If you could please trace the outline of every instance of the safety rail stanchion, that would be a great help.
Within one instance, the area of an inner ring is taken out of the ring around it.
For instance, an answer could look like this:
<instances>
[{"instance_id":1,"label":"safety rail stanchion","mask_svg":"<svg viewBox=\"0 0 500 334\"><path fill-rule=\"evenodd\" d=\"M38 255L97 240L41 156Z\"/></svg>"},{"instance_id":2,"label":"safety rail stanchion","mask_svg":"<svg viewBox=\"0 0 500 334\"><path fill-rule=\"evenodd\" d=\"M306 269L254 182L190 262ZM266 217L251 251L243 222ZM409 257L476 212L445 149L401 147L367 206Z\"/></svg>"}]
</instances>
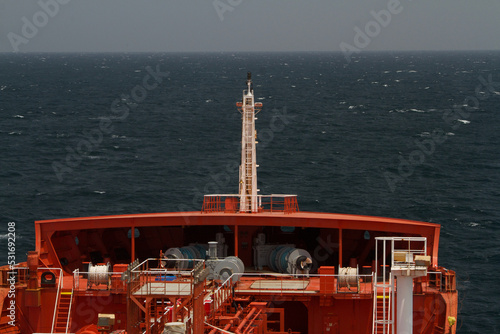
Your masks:
<instances>
[{"instance_id":1,"label":"safety rail stanchion","mask_svg":"<svg viewBox=\"0 0 500 334\"><path fill-rule=\"evenodd\" d=\"M214 291L213 296L213 311L215 312L229 297L231 295L230 290L233 285L233 276L235 276L235 274L233 274L225 281Z\"/></svg>"},{"instance_id":2,"label":"safety rail stanchion","mask_svg":"<svg viewBox=\"0 0 500 334\"><path fill-rule=\"evenodd\" d=\"M71 317L71 311L74 297L73 292L74 294L74 288L72 287L71 293L71 297L69 306L68 311L68 315L67 320L66 329L65 333L67 334L68 333Z\"/></svg>"},{"instance_id":3,"label":"safety rail stanchion","mask_svg":"<svg viewBox=\"0 0 500 334\"><path fill-rule=\"evenodd\" d=\"M74 277L73 280L73 290L76 289L78 290L79 288L79 276L80 274L79 269L75 269L73 272Z\"/></svg>"}]
</instances>

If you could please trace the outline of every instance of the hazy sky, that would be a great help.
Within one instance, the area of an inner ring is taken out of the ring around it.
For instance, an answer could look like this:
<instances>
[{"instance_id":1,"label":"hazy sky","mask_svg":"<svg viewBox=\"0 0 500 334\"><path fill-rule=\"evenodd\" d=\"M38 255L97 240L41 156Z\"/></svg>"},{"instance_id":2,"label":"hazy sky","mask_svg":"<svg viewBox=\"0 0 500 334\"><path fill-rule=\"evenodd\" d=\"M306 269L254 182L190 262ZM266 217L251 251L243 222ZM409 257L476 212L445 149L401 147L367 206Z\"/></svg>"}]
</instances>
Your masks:
<instances>
[{"instance_id":1,"label":"hazy sky","mask_svg":"<svg viewBox=\"0 0 500 334\"><path fill-rule=\"evenodd\" d=\"M221 0L0 0L0 52L63 51L71 52L202 51L339 51L343 48L361 50L500 50L500 0Z\"/></svg>"}]
</instances>

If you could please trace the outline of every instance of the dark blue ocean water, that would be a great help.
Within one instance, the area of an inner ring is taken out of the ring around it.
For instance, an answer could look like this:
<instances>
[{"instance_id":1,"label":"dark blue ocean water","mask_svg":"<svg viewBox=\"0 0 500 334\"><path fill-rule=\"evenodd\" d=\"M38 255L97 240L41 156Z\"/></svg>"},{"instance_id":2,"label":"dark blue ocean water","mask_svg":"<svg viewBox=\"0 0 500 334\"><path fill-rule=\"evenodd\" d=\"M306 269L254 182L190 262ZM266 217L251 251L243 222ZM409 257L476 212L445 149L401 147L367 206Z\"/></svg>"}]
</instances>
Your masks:
<instances>
[{"instance_id":1,"label":"dark blue ocean water","mask_svg":"<svg viewBox=\"0 0 500 334\"><path fill-rule=\"evenodd\" d=\"M16 254L18 261L24 261L26 251L34 249L33 220L111 214L199 210L203 193L237 193L237 166L239 158L240 117L235 107L244 89L247 71L252 71L255 94L264 107L257 120L258 134L259 187L262 193L297 193L301 210L349 213L405 218L442 224L439 264L457 271L460 300L458 325L460 333L492 333L500 331L500 285L497 278L500 267L499 186L500 182L500 53L362 53L349 63L339 54L0 54L0 209L0 263L7 262L7 222L16 223Z\"/></svg>"}]
</instances>

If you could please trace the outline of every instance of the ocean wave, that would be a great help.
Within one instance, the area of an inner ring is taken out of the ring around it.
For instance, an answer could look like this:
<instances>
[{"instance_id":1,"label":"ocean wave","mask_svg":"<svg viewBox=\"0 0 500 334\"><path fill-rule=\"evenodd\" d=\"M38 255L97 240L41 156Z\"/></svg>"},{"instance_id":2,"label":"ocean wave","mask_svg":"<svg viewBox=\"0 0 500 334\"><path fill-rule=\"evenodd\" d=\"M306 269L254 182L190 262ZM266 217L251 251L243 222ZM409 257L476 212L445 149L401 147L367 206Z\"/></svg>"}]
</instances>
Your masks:
<instances>
[{"instance_id":1,"label":"ocean wave","mask_svg":"<svg viewBox=\"0 0 500 334\"><path fill-rule=\"evenodd\" d=\"M411 109L393 109L389 110L390 113L394 112L403 113L409 112L424 113L428 112L431 110L426 110L414 108L409 108Z\"/></svg>"},{"instance_id":2,"label":"ocean wave","mask_svg":"<svg viewBox=\"0 0 500 334\"><path fill-rule=\"evenodd\" d=\"M4 240L10 238L8 237L12 237L13 236L8 234L10 233L5 233L7 234L0 234L0 240ZM18 239L22 239L22 236L16 233L15 235L15 239L18 240Z\"/></svg>"}]
</instances>

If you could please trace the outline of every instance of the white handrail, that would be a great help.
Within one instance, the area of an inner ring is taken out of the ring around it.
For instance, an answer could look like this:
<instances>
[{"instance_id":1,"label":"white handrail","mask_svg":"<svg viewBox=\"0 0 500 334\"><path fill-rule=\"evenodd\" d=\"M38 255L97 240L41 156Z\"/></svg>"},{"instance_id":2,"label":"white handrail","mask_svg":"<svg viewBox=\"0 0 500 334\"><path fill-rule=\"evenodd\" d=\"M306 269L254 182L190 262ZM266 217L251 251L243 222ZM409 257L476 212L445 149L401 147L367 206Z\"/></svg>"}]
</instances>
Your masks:
<instances>
[{"instance_id":1,"label":"white handrail","mask_svg":"<svg viewBox=\"0 0 500 334\"><path fill-rule=\"evenodd\" d=\"M224 301L220 301L219 298L215 298L220 294L222 294L222 292L220 292L225 286L229 286L228 287L232 285L232 283L237 283L232 281L233 276L240 275L242 274L236 274L234 273L228 278L214 291L213 296L214 296L213 301L212 300L214 306L213 307L214 310L217 310L221 305L215 304L218 303L222 304L229 296L224 296Z\"/></svg>"},{"instance_id":2,"label":"white handrail","mask_svg":"<svg viewBox=\"0 0 500 334\"><path fill-rule=\"evenodd\" d=\"M53 320L51 330L51 334L54 333L55 322L56 318L57 308L60 297L60 290L63 283L63 278L62 269L60 268L39 268L37 269L50 270L59 270L59 280L57 292L55 300L53 316Z\"/></svg>"},{"instance_id":3,"label":"white handrail","mask_svg":"<svg viewBox=\"0 0 500 334\"><path fill-rule=\"evenodd\" d=\"M68 311L68 315L66 329L65 333L68 334L68 332L70 320L71 311L73 299L74 298L73 294L74 292L74 288L72 287L71 293L71 297Z\"/></svg>"}]
</instances>

